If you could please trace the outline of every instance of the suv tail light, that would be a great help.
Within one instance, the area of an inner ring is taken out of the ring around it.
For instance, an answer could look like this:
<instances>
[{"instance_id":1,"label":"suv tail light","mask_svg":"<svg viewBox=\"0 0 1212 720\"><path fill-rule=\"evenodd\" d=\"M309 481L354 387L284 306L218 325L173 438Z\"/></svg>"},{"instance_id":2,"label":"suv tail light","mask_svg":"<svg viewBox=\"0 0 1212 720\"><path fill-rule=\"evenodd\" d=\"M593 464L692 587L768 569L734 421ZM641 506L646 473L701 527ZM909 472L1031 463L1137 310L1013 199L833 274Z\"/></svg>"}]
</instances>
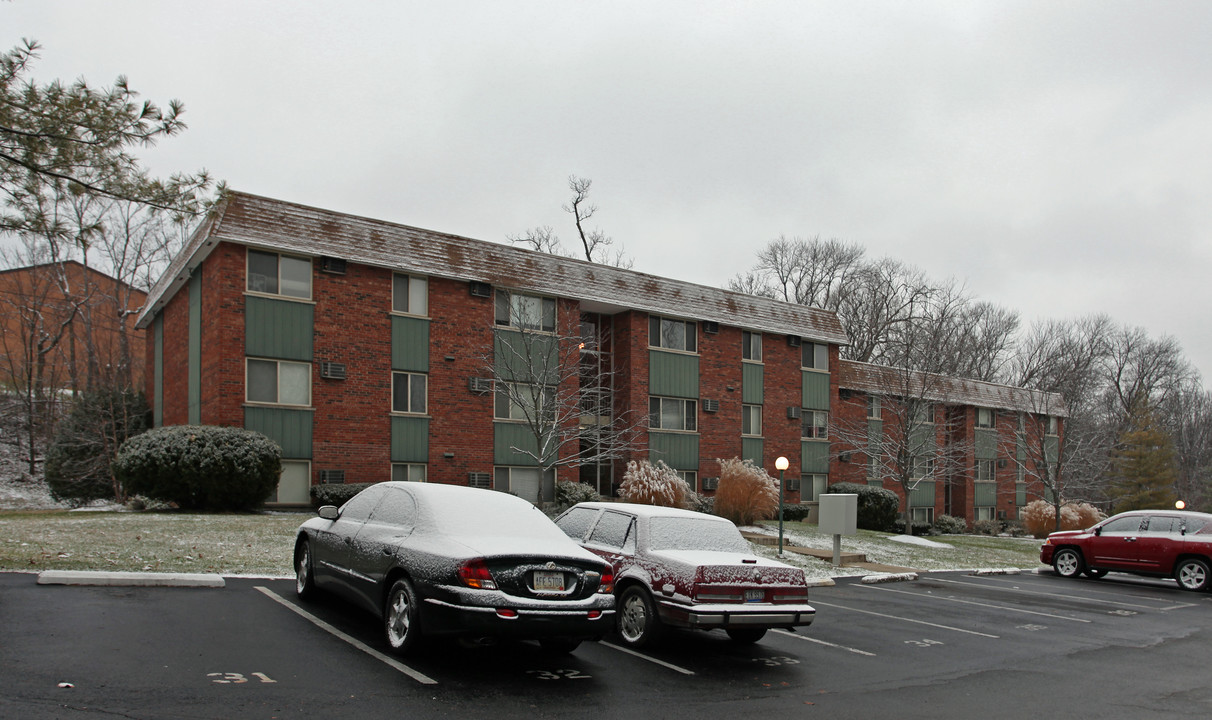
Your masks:
<instances>
[{"instance_id":1,"label":"suv tail light","mask_svg":"<svg viewBox=\"0 0 1212 720\"><path fill-rule=\"evenodd\" d=\"M496 590L497 586L486 563L482 558L464 562L458 569L458 575L463 584L471 588L490 590Z\"/></svg>"},{"instance_id":2,"label":"suv tail light","mask_svg":"<svg viewBox=\"0 0 1212 720\"><path fill-rule=\"evenodd\" d=\"M600 594L610 594L613 592L614 578L612 570L605 570L600 577L598 588L596 592Z\"/></svg>"}]
</instances>

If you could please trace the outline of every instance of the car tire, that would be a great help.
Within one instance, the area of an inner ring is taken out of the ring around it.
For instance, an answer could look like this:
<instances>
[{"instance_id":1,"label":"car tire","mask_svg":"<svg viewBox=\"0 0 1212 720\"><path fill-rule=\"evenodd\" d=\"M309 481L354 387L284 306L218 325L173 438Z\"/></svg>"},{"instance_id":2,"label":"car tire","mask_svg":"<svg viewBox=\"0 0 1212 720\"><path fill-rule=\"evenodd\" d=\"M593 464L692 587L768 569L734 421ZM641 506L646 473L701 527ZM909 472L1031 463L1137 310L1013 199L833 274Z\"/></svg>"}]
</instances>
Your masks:
<instances>
[{"instance_id":1,"label":"car tire","mask_svg":"<svg viewBox=\"0 0 1212 720\"><path fill-rule=\"evenodd\" d=\"M747 644L755 643L762 639L767 632L767 628L727 628L726 632L731 640L736 643Z\"/></svg>"},{"instance_id":2,"label":"car tire","mask_svg":"<svg viewBox=\"0 0 1212 720\"><path fill-rule=\"evenodd\" d=\"M617 611L617 629L622 642L629 647L642 647L650 644L661 634L662 628L655 604L647 590L640 585L632 585L625 589L619 599Z\"/></svg>"},{"instance_id":3,"label":"car tire","mask_svg":"<svg viewBox=\"0 0 1212 720\"><path fill-rule=\"evenodd\" d=\"M553 654L567 654L571 653L581 644L582 640L578 638L558 637L540 639L539 643L542 649Z\"/></svg>"},{"instance_id":4,"label":"car tire","mask_svg":"<svg viewBox=\"0 0 1212 720\"><path fill-rule=\"evenodd\" d=\"M1087 567L1084 572L1086 576L1092 579L1100 579L1106 575L1108 571L1104 569Z\"/></svg>"},{"instance_id":5,"label":"car tire","mask_svg":"<svg viewBox=\"0 0 1212 720\"><path fill-rule=\"evenodd\" d=\"M1056 573L1062 577L1071 578L1077 577L1081 575L1085 569L1085 563L1080 551L1072 548L1062 548L1056 552L1053 558L1053 566Z\"/></svg>"},{"instance_id":6,"label":"car tire","mask_svg":"<svg viewBox=\"0 0 1212 720\"><path fill-rule=\"evenodd\" d=\"M314 571L314 563L309 541L305 539L301 541L296 549L295 556L296 582L296 595L303 600L307 600L315 596L316 589Z\"/></svg>"},{"instance_id":7,"label":"car tire","mask_svg":"<svg viewBox=\"0 0 1212 720\"><path fill-rule=\"evenodd\" d=\"M1203 591L1209 589L1210 573L1209 564L1200 558L1188 558L1179 562L1175 571L1175 578L1182 589L1192 591Z\"/></svg>"},{"instance_id":8,"label":"car tire","mask_svg":"<svg viewBox=\"0 0 1212 720\"><path fill-rule=\"evenodd\" d=\"M418 643L421 632L418 599L410 583L405 579L398 579L392 586L387 596L383 614L385 638L391 651L395 654L401 656L407 655Z\"/></svg>"}]
</instances>

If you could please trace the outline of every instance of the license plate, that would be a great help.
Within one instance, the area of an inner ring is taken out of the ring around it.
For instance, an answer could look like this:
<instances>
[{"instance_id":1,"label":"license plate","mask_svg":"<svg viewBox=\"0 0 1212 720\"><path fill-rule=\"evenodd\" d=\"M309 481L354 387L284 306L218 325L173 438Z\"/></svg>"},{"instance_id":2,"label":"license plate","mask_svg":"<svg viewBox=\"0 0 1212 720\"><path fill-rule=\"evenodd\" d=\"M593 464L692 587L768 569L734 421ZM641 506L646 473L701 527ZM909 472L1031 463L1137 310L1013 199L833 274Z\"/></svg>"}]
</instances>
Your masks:
<instances>
[{"instance_id":1,"label":"license plate","mask_svg":"<svg viewBox=\"0 0 1212 720\"><path fill-rule=\"evenodd\" d=\"M744 593L744 598L745 602L760 602L764 600L764 590L760 589L746 589Z\"/></svg>"},{"instance_id":2,"label":"license plate","mask_svg":"<svg viewBox=\"0 0 1212 720\"><path fill-rule=\"evenodd\" d=\"M564 574L560 572L536 571L534 573L533 587L535 591L558 592L562 592L565 590L564 579Z\"/></svg>"}]
</instances>

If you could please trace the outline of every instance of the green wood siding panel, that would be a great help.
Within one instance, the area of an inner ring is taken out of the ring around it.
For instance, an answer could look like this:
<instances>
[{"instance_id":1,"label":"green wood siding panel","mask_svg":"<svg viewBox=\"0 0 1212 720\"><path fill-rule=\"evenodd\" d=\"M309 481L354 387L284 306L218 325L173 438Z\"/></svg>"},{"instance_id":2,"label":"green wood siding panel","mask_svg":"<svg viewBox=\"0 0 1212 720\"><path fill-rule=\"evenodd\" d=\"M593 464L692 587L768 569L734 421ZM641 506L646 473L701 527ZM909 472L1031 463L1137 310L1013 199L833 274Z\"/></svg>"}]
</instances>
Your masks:
<instances>
[{"instance_id":1,"label":"green wood siding panel","mask_svg":"<svg viewBox=\"0 0 1212 720\"><path fill-rule=\"evenodd\" d=\"M189 278L188 315L188 365L187 382L188 424L201 424L201 274L200 269Z\"/></svg>"},{"instance_id":2,"label":"green wood siding panel","mask_svg":"<svg viewBox=\"0 0 1212 720\"><path fill-rule=\"evenodd\" d=\"M804 371L802 375L802 407L815 410L830 410L830 377L829 373Z\"/></svg>"},{"instance_id":3,"label":"green wood siding panel","mask_svg":"<svg viewBox=\"0 0 1212 720\"><path fill-rule=\"evenodd\" d=\"M409 317L392 316L392 366L394 370L417 372L429 372L429 320Z\"/></svg>"},{"instance_id":4,"label":"green wood siding panel","mask_svg":"<svg viewBox=\"0 0 1212 720\"><path fill-rule=\"evenodd\" d=\"M935 425L925 425L912 429L910 433L910 441L906 450L915 455L923 455L933 453L936 447L937 434Z\"/></svg>"},{"instance_id":5,"label":"green wood siding panel","mask_svg":"<svg viewBox=\"0 0 1212 720\"><path fill-rule=\"evenodd\" d=\"M313 330L314 306L309 303L296 302L251 296L247 296L245 311L245 351L248 356L311 362L313 358Z\"/></svg>"},{"instance_id":6,"label":"green wood siding panel","mask_svg":"<svg viewBox=\"0 0 1212 720\"><path fill-rule=\"evenodd\" d=\"M537 454L538 442L531 427L525 424L496 422L494 426L494 465L524 466L535 466L539 464L532 455L528 455L515 452L512 448L516 447L528 452Z\"/></svg>"},{"instance_id":7,"label":"green wood siding panel","mask_svg":"<svg viewBox=\"0 0 1212 720\"><path fill-rule=\"evenodd\" d=\"M1027 504L1026 494L1027 496L1026 483L1019 482L1015 484L1015 505L1021 507Z\"/></svg>"},{"instance_id":8,"label":"green wood siding panel","mask_svg":"<svg viewBox=\"0 0 1212 720\"><path fill-rule=\"evenodd\" d=\"M977 459L987 460L996 459L997 455L998 436L996 430L990 429L975 429L975 455Z\"/></svg>"},{"instance_id":9,"label":"green wood siding panel","mask_svg":"<svg viewBox=\"0 0 1212 720\"><path fill-rule=\"evenodd\" d=\"M312 457L312 439L313 413L309 411L274 408L246 407L244 424L246 429L260 432L279 444L282 449L282 456L286 459L308 459Z\"/></svg>"},{"instance_id":10,"label":"green wood siding panel","mask_svg":"<svg viewBox=\"0 0 1212 720\"><path fill-rule=\"evenodd\" d=\"M829 470L830 443L822 441L802 441L801 456L801 473L827 474Z\"/></svg>"},{"instance_id":11,"label":"green wood siding panel","mask_svg":"<svg viewBox=\"0 0 1212 720\"><path fill-rule=\"evenodd\" d=\"M153 322L154 346L154 374L153 378L154 388L154 408L153 427L161 427L163 423L163 339L163 315L158 313Z\"/></svg>"},{"instance_id":12,"label":"green wood siding panel","mask_svg":"<svg viewBox=\"0 0 1212 720\"><path fill-rule=\"evenodd\" d=\"M652 395L699 399L699 357L695 355L687 355L653 350L649 352L649 393Z\"/></svg>"},{"instance_id":13,"label":"green wood siding panel","mask_svg":"<svg viewBox=\"0 0 1212 720\"><path fill-rule=\"evenodd\" d=\"M515 330L497 329L494 335L494 361L498 378L505 381L534 382L558 382L560 375L560 359L558 349L558 339L553 335L534 332L523 333Z\"/></svg>"},{"instance_id":14,"label":"green wood siding panel","mask_svg":"<svg viewBox=\"0 0 1212 720\"><path fill-rule=\"evenodd\" d=\"M428 463L428 446L429 418L409 417L391 417L391 462Z\"/></svg>"},{"instance_id":15,"label":"green wood siding panel","mask_svg":"<svg viewBox=\"0 0 1212 720\"><path fill-rule=\"evenodd\" d=\"M1055 436L1046 436L1044 443L1044 451L1047 462L1054 463L1058 461L1059 455L1059 437Z\"/></svg>"},{"instance_id":16,"label":"green wood siding panel","mask_svg":"<svg viewBox=\"0 0 1212 720\"><path fill-rule=\"evenodd\" d=\"M763 467L763 452L764 442L763 438L742 438L742 459L749 460L759 467Z\"/></svg>"},{"instance_id":17,"label":"green wood siding panel","mask_svg":"<svg viewBox=\"0 0 1212 720\"><path fill-rule=\"evenodd\" d=\"M743 363L742 368L742 402L748 404L764 404L764 366L751 363Z\"/></svg>"},{"instance_id":18,"label":"green wood siding panel","mask_svg":"<svg viewBox=\"0 0 1212 720\"><path fill-rule=\"evenodd\" d=\"M697 470L699 466L699 438L698 434L649 432L650 462L654 463L660 460L674 469L681 470Z\"/></svg>"},{"instance_id":19,"label":"green wood siding panel","mask_svg":"<svg viewBox=\"0 0 1212 720\"><path fill-rule=\"evenodd\" d=\"M993 482L977 482L975 485L975 506L980 507L990 507L996 505L997 493L997 484Z\"/></svg>"},{"instance_id":20,"label":"green wood siding panel","mask_svg":"<svg viewBox=\"0 0 1212 720\"><path fill-rule=\"evenodd\" d=\"M935 504L935 481L921 481L911 490L910 497L910 507L933 507Z\"/></svg>"},{"instance_id":21,"label":"green wood siding panel","mask_svg":"<svg viewBox=\"0 0 1212 720\"><path fill-rule=\"evenodd\" d=\"M882 420L874 419L869 419L867 423L867 431L868 447L877 447L883 444L883 424Z\"/></svg>"}]
</instances>

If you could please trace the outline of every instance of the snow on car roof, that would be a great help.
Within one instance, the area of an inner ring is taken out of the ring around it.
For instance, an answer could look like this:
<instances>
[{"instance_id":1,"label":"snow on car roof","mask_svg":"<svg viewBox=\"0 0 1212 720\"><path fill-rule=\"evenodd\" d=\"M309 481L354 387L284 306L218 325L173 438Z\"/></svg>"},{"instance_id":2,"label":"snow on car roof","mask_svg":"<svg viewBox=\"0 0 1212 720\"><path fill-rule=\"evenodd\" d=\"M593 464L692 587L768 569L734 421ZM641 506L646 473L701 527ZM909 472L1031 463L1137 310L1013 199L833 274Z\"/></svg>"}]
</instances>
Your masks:
<instances>
[{"instance_id":1,"label":"snow on car roof","mask_svg":"<svg viewBox=\"0 0 1212 720\"><path fill-rule=\"evenodd\" d=\"M584 502L577 505L585 507L611 509L631 513L639 517L680 517L732 523L728 520L721 517L683 509L643 504L607 502Z\"/></svg>"}]
</instances>

